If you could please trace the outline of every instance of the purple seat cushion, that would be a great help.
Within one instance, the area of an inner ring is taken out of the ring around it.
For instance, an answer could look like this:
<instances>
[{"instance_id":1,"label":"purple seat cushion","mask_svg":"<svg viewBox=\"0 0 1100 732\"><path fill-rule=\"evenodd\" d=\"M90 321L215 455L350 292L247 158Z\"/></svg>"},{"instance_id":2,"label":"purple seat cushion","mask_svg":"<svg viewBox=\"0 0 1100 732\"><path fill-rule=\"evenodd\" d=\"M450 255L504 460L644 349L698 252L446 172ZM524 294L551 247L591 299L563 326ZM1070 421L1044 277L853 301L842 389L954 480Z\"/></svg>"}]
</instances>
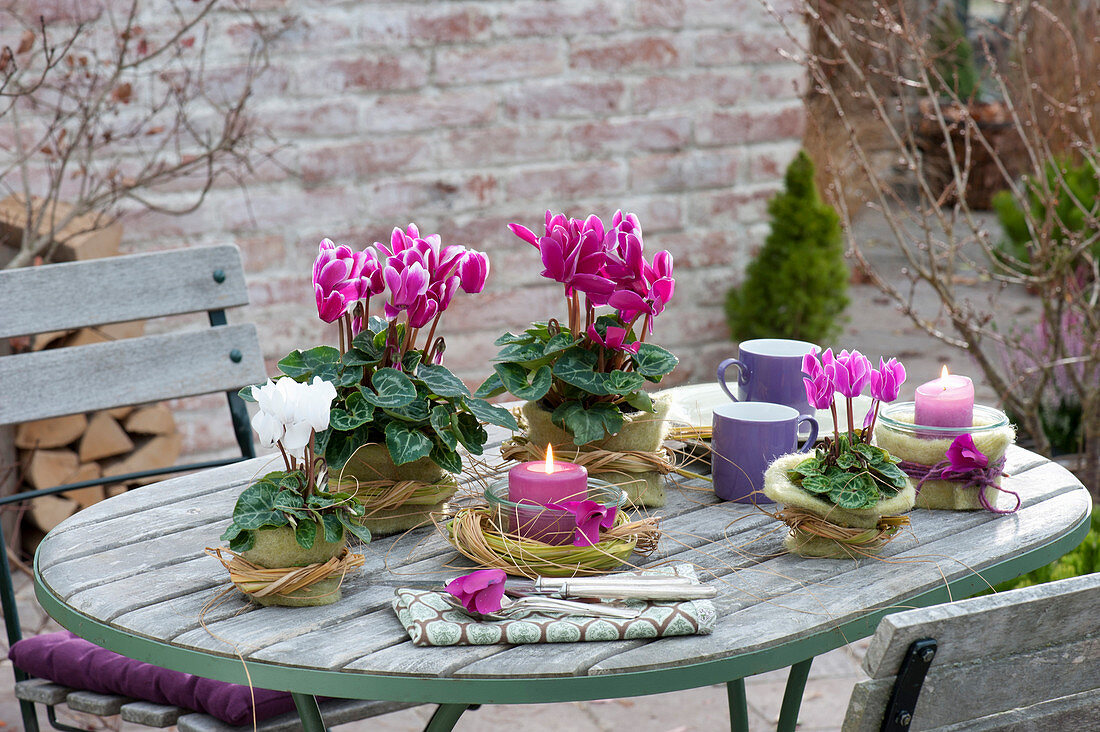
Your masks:
<instances>
[{"instance_id":1,"label":"purple seat cushion","mask_svg":"<svg viewBox=\"0 0 1100 732\"><path fill-rule=\"evenodd\" d=\"M257 721L295 709L290 694L212 680L163 668L131 659L95 645L67 631L61 631L23 639L12 645L8 655L14 665L32 675L64 686L108 694L114 694L161 704L182 707L206 713L232 725L250 724L253 719L253 696L255 701L255 717Z\"/></svg>"}]
</instances>

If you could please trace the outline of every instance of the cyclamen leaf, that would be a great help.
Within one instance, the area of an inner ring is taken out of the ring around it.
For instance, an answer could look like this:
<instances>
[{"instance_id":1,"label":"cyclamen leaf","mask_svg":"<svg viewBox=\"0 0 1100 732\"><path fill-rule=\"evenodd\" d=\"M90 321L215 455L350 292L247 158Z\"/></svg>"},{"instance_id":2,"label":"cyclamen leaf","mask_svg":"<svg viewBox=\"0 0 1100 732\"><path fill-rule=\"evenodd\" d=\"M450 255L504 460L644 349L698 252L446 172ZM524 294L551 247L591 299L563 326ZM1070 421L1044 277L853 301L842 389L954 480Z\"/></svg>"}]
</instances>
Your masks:
<instances>
[{"instance_id":1,"label":"cyclamen leaf","mask_svg":"<svg viewBox=\"0 0 1100 732\"><path fill-rule=\"evenodd\" d=\"M469 397L462 399L462 403L479 421L499 426L515 431L519 431L519 426L513 414L507 409L489 403L483 400Z\"/></svg>"},{"instance_id":2,"label":"cyclamen leaf","mask_svg":"<svg viewBox=\"0 0 1100 732\"><path fill-rule=\"evenodd\" d=\"M431 450L429 456L434 462L445 470L452 473L460 473L462 468L462 462L461 457L455 449L436 444Z\"/></svg>"},{"instance_id":3,"label":"cyclamen leaf","mask_svg":"<svg viewBox=\"0 0 1100 732\"><path fill-rule=\"evenodd\" d=\"M678 358L670 352L654 344L648 343L639 343L639 353L633 357L636 371L644 376L660 378L670 373L678 363Z\"/></svg>"},{"instance_id":4,"label":"cyclamen leaf","mask_svg":"<svg viewBox=\"0 0 1100 732\"><path fill-rule=\"evenodd\" d=\"M422 397L412 401L404 406L396 408L385 408L383 411L387 414L402 421L416 424L425 422L429 420L429 403L426 398Z\"/></svg>"},{"instance_id":5,"label":"cyclamen leaf","mask_svg":"<svg viewBox=\"0 0 1100 732\"><path fill-rule=\"evenodd\" d=\"M375 372L371 380L372 385L377 393L372 393L366 390L360 390L366 400L375 406L383 408L400 408L412 402L417 396L415 385L405 374L391 367L384 367Z\"/></svg>"},{"instance_id":6,"label":"cyclamen leaf","mask_svg":"<svg viewBox=\"0 0 1100 732\"><path fill-rule=\"evenodd\" d=\"M617 370L607 374L606 382L606 386L609 391L614 394L623 395L628 394L641 388L645 382L645 377L638 373L628 372Z\"/></svg>"},{"instance_id":7,"label":"cyclamen leaf","mask_svg":"<svg viewBox=\"0 0 1100 732\"><path fill-rule=\"evenodd\" d=\"M848 451L842 451L837 457L837 466L845 470L862 467L862 462L858 454Z\"/></svg>"},{"instance_id":8,"label":"cyclamen leaf","mask_svg":"<svg viewBox=\"0 0 1100 732\"><path fill-rule=\"evenodd\" d=\"M453 413L446 407L442 405L438 405L433 408L430 414L430 424L440 440L446 448L453 451L457 446L458 440L452 420Z\"/></svg>"},{"instance_id":9,"label":"cyclamen leaf","mask_svg":"<svg viewBox=\"0 0 1100 732\"><path fill-rule=\"evenodd\" d=\"M607 376L595 370L598 364L598 357L593 353L583 348L574 347L565 351L553 366L553 376L590 394L597 395L607 395L611 393L606 384Z\"/></svg>"},{"instance_id":10,"label":"cyclamen leaf","mask_svg":"<svg viewBox=\"0 0 1100 732\"><path fill-rule=\"evenodd\" d=\"M388 424L385 431L387 446L395 465L400 465L411 462L428 455L433 445L432 441L419 430L413 430L401 422L393 421Z\"/></svg>"},{"instance_id":11,"label":"cyclamen leaf","mask_svg":"<svg viewBox=\"0 0 1100 732\"><path fill-rule=\"evenodd\" d=\"M339 518L345 530L364 544L371 542L371 533L367 528L356 522L345 513L340 513Z\"/></svg>"},{"instance_id":12,"label":"cyclamen leaf","mask_svg":"<svg viewBox=\"0 0 1100 732\"><path fill-rule=\"evenodd\" d=\"M829 493L830 500L841 508L852 509L871 508L877 501L879 496L872 479L866 473L844 473L842 479L832 481L833 485Z\"/></svg>"},{"instance_id":13,"label":"cyclamen leaf","mask_svg":"<svg viewBox=\"0 0 1100 732\"><path fill-rule=\"evenodd\" d=\"M272 481L262 479L244 490L238 498L233 511L233 521L240 529L248 531L257 529L264 526L278 526L287 524L286 518L280 513L274 509L276 498L280 492L280 488Z\"/></svg>"},{"instance_id":14,"label":"cyclamen leaf","mask_svg":"<svg viewBox=\"0 0 1100 732\"><path fill-rule=\"evenodd\" d=\"M518 398L533 401L540 399L549 391L552 381L552 374L549 366L541 366L531 375L529 384L527 371L521 366L517 364L502 363L494 366L495 370L506 390Z\"/></svg>"},{"instance_id":15,"label":"cyclamen leaf","mask_svg":"<svg viewBox=\"0 0 1100 732\"><path fill-rule=\"evenodd\" d=\"M542 345L538 343L521 343L506 344L498 353L494 360L500 362L517 363L524 364L538 360L542 358L544 354Z\"/></svg>"},{"instance_id":16,"label":"cyclamen leaf","mask_svg":"<svg viewBox=\"0 0 1100 732\"><path fill-rule=\"evenodd\" d=\"M454 419L457 434L461 443L471 454L478 455L483 454L484 445L488 438L488 434L475 417L471 414L459 412Z\"/></svg>"},{"instance_id":17,"label":"cyclamen leaf","mask_svg":"<svg viewBox=\"0 0 1100 732\"><path fill-rule=\"evenodd\" d=\"M823 466L821 459L816 457L805 460L798 464L791 472L804 476L808 476L820 473Z\"/></svg>"},{"instance_id":18,"label":"cyclamen leaf","mask_svg":"<svg viewBox=\"0 0 1100 732\"><path fill-rule=\"evenodd\" d=\"M494 345L498 347L516 343L533 342L533 340L528 334L518 335L506 332L494 341Z\"/></svg>"},{"instance_id":19,"label":"cyclamen leaf","mask_svg":"<svg viewBox=\"0 0 1100 732\"><path fill-rule=\"evenodd\" d=\"M615 434L621 429L623 421L622 414L616 406L606 403L599 403L586 409L578 401L563 403L553 412L552 421L559 422L574 435L574 444L581 445Z\"/></svg>"},{"instance_id":20,"label":"cyclamen leaf","mask_svg":"<svg viewBox=\"0 0 1100 732\"><path fill-rule=\"evenodd\" d=\"M470 397L471 393L462 381L442 365L420 365L416 373L418 378L422 381L433 394L442 397Z\"/></svg>"},{"instance_id":21,"label":"cyclamen leaf","mask_svg":"<svg viewBox=\"0 0 1100 732\"><path fill-rule=\"evenodd\" d=\"M339 386L341 367L341 355L338 349L330 346L319 346L303 351L295 350L279 361L278 366L282 372L298 381L308 381L314 376L335 383Z\"/></svg>"},{"instance_id":22,"label":"cyclamen leaf","mask_svg":"<svg viewBox=\"0 0 1100 732\"><path fill-rule=\"evenodd\" d=\"M254 547L255 539L255 532L251 531L244 531L229 541L229 546L232 551L239 553L250 550ZM223 540L226 540L223 534Z\"/></svg>"},{"instance_id":23,"label":"cyclamen leaf","mask_svg":"<svg viewBox=\"0 0 1100 732\"><path fill-rule=\"evenodd\" d=\"M637 391L625 396L625 401L636 410L649 412L651 413L655 412L651 396L647 392L641 391Z\"/></svg>"},{"instance_id":24,"label":"cyclamen leaf","mask_svg":"<svg viewBox=\"0 0 1100 732\"><path fill-rule=\"evenodd\" d=\"M330 413L330 426L337 430L350 431L370 421L374 415L374 406L367 401L361 391L354 391L345 400L343 408L335 406Z\"/></svg>"},{"instance_id":25,"label":"cyclamen leaf","mask_svg":"<svg viewBox=\"0 0 1100 732\"><path fill-rule=\"evenodd\" d=\"M478 388L474 393L474 397L485 399L496 396L505 392L506 390L499 374L494 371Z\"/></svg>"},{"instance_id":26,"label":"cyclamen leaf","mask_svg":"<svg viewBox=\"0 0 1100 732\"><path fill-rule=\"evenodd\" d=\"M324 538L326 542L333 543L339 542L343 535L343 527L337 514L333 513L325 513L322 518L322 523L324 531Z\"/></svg>"},{"instance_id":27,"label":"cyclamen leaf","mask_svg":"<svg viewBox=\"0 0 1100 732\"><path fill-rule=\"evenodd\" d=\"M295 537L298 545L305 549L311 549L315 542L318 530L318 524L313 520L308 519L299 522L295 531Z\"/></svg>"},{"instance_id":28,"label":"cyclamen leaf","mask_svg":"<svg viewBox=\"0 0 1100 732\"><path fill-rule=\"evenodd\" d=\"M801 483L801 487L809 492L817 494L828 493L833 487L832 483L824 475L816 474L803 477Z\"/></svg>"},{"instance_id":29,"label":"cyclamen leaf","mask_svg":"<svg viewBox=\"0 0 1100 732\"><path fill-rule=\"evenodd\" d=\"M253 395L252 391L254 387L251 385L241 388L238 392L238 394L244 401L254 403L257 401Z\"/></svg>"}]
</instances>

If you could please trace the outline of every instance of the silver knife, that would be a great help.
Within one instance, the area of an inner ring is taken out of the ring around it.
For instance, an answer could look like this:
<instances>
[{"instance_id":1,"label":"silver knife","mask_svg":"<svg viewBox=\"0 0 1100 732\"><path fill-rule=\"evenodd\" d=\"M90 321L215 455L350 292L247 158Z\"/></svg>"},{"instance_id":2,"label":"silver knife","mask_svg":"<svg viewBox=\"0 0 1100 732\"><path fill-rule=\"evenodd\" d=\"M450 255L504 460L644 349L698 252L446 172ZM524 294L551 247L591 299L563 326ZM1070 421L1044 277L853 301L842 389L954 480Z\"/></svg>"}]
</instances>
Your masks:
<instances>
[{"instance_id":1,"label":"silver knife","mask_svg":"<svg viewBox=\"0 0 1100 732\"><path fill-rule=\"evenodd\" d=\"M579 578L555 578L541 577L535 580L509 579L505 582L506 593L512 596L555 596L564 598L661 600L668 601L714 598L717 594L717 590L689 578L669 576L640 576L583 577ZM446 580L388 580L374 580L377 585L425 589L443 591Z\"/></svg>"}]
</instances>

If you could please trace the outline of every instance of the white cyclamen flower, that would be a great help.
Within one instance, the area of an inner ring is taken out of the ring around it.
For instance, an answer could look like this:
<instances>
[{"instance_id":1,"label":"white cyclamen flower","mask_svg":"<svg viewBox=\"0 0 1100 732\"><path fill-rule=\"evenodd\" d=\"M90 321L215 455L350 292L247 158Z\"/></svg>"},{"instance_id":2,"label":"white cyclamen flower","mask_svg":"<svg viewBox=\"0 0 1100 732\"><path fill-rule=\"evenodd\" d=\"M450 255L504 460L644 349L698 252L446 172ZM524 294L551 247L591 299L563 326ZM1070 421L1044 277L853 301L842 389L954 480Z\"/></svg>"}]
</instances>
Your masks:
<instances>
[{"instance_id":1,"label":"white cyclamen flower","mask_svg":"<svg viewBox=\"0 0 1100 732\"><path fill-rule=\"evenodd\" d=\"M251 423L258 436L260 444L265 448L271 448L275 446L276 442L282 439L285 431L284 425L280 420L261 409L252 419Z\"/></svg>"},{"instance_id":2,"label":"white cyclamen flower","mask_svg":"<svg viewBox=\"0 0 1100 732\"><path fill-rule=\"evenodd\" d=\"M332 401L336 398L336 391L333 383L314 377L312 381L303 391L298 406L297 419L307 422L315 431L320 432L329 427Z\"/></svg>"}]
</instances>

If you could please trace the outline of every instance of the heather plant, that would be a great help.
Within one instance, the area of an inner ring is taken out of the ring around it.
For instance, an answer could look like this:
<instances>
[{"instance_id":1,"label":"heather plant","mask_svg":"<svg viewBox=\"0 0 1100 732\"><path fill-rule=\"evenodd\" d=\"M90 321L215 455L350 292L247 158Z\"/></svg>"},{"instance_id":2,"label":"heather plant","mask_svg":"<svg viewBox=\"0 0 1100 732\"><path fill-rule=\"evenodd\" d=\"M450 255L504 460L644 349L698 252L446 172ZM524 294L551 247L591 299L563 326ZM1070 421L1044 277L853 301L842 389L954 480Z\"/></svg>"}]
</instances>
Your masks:
<instances>
[{"instance_id":1,"label":"heather plant","mask_svg":"<svg viewBox=\"0 0 1100 732\"><path fill-rule=\"evenodd\" d=\"M728 292L726 303L726 315L733 339L739 341L765 337L790 338L815 342L827 342L839 335L842 314L847 306L848 269L844 261L844 245L838 217L834 209L820 198L814 180L814 165L804 151L800 151L785 173L785 189L768 203L771 230L761 250L747 267L744 283Z\"/></svg>"}]
</instances>

